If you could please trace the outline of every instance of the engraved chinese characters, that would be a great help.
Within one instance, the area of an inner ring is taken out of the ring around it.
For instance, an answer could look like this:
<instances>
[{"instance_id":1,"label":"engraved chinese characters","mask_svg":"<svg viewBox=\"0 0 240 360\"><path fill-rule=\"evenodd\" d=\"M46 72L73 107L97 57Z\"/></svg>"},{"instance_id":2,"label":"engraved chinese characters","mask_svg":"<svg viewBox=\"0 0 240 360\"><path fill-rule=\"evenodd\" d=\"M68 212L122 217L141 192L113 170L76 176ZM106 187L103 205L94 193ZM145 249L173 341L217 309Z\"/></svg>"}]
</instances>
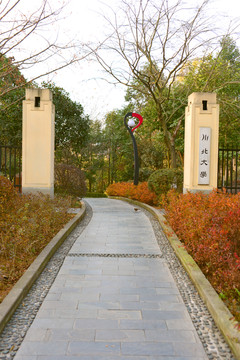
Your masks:
<instances>
[{"instance_id":1,"label":"engraved chinese characters","mask_svg":"<svg viewBox=\"0 0 240 360\"><path fill-rule=\"evenodd\" d=\"M210 174L210 157L211 137L211 128L205 127L200 127L199 132L199 169L198 180L198 184L202 185L203 184L209 184Z\"/></svg>"}]
</instances>

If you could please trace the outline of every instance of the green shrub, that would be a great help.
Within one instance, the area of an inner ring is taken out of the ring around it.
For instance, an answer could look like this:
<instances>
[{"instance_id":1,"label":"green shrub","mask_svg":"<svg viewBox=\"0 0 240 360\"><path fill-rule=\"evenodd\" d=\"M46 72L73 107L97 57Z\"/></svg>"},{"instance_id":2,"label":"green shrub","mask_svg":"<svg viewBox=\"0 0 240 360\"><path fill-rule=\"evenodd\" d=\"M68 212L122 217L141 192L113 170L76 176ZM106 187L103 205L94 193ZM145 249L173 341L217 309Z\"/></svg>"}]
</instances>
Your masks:
<instances>
[{"instance_id":1,"label":"green shrub","mask_svg":"<svg viewBox=\"0 0 240 360\"><path fill-rule=\"evenodd\" d=\"M80 169L73 165L69 165L61 163L55 165L55 189L57 193L71 195L75 196L82 197L85 195L87 190L85 180L85 176L84 172Z\"/></svg>"},{"instance_id":2,"label":"green shrub","mask_svg":"<svg viewBox=\"0 0 240 360\"><path fill-rule=\"evenodd\" d=\"M87 192L85 196L85 197L94 198L105 198L108 196L104 193L91 192Z\"/></svg>"},{"instance_id":3,"label":"green shrub","mask_svg":"<svg viewBox=\"0 0 240 360\"><path fill-rule=\"evenodd\" d=\"M166 193L173 188L176 189L177 192L181 193L183 188L183 170L181 169L160 169L151 174L148 181L148 186L150 190L155 192L158 195Z\"/></svg>"},{"instance_id":4,"label":"green shrub","mask_svg":"<svg viewBox=\"0 0 240 360\"><path fill-rule=\"evenodd\" d=\"M148 180L150 176L154 171L153 169L145 167L146 168L140 168L139 171L139 181L142 182L148 181Z\"/></svg>"}]
</instances>

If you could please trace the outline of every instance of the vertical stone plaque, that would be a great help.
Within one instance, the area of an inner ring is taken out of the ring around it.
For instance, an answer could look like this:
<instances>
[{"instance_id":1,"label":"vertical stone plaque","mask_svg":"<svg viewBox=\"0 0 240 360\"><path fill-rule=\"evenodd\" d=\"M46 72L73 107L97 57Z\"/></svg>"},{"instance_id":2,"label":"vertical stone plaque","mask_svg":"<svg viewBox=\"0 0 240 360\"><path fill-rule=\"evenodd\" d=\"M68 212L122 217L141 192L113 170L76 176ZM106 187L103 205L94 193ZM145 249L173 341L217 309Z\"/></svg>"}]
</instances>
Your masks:
<instances>
[{"instance_id":1,"label":"vertical stone plaque","mask_svg":"<svg viewBox=\"0 0 240 360\"><path fill-rule=\"evenodd\" d=\"M210 162L211 156L210 158L211 138L211 128L205 127L200 127L199 130L199 163L198 184L201 185L209 185L210 179Z\"/></svg>"}]
</instances>

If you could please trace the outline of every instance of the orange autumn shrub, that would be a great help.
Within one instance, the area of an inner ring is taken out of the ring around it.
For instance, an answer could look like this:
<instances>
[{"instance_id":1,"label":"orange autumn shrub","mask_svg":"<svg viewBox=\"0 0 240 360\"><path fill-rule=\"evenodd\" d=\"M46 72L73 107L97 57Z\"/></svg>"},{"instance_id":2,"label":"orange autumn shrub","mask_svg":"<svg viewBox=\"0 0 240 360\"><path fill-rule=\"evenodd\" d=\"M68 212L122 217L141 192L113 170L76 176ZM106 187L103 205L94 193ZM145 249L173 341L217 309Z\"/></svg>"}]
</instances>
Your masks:
<instances>
[{"instance_id":1,"label":"orange autumn shrub","mask_svg":"<svg viewBox=\"0 0 240 360\"><path fill-rule=\"evenodd\" d=\"M27 195L19 194L14 188L10 181L0 175L0 303L11 288L40 252L64 225L72 218L72 214L68 214L68 210L71 204L69 198L56 197L52 199L45 195Z\"/></svg>"},{"instance_id":2,"label":"orange autumn shrub","mask_svg":"<svg viewBox=\"0 0 240 360\"><path fill-rule=\"evenodd\" d=\"M13 185L6 177L2 176L0 176L0 214L5 213L6 213L7 209L13 207L18 196L17 192Z\"/></svg>"},{"instance_id":3,"label":"orange autumn shrub","mask_svg":"<svg viewBox=\"0 0 240 360\"><path fill-rule=\"evenodd\" d=\"M124 182L120 182L122 183L116 183L109 185L107 189L106 190L107 195L110 196L117 196L128 197L127 194L129 193L130 189L130 188L134 186L132 183Z\"/></svg>"},{"instance_id":4,"label":"orange autumn shrub","mask_svg":"<svg viewBox=\"0 0 240 360\"><path fill-rule=\"evenodd\" d=\"M171 226L185 246L186 250L190 253L205 275L222 298L231 303L231 310L239 322L240 320L240 237L240 194L234 195L214 191L208 195L200 193L196 193L178 194L171 190L168 194L162 197L162 203L166 211L166 217Z\"/></svg>"},{"instance_id":5,"label":"orange autumn shrub","mask_svg":"<svg viewBox=\"0 0 240 360\"><path fill-rule=\"evenodd\" d=\"M123 182L119 183L110 184L106 190L107 195L110 196L119 196L128 198L142 202L151 205L156 205L158 201L156 194L148 189L148 183L146 182L141 183L137 185L132 184L134 183L126 182Z\"/></svg>"}]
</instances>

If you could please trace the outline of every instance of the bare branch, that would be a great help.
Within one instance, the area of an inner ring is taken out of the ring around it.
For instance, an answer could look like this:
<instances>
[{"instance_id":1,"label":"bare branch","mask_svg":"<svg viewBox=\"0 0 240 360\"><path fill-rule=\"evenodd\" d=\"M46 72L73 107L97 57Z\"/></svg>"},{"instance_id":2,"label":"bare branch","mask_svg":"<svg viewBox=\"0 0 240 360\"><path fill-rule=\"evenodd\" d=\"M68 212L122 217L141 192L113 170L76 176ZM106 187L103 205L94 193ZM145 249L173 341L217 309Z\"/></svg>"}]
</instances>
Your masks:
<instances>
[{"instance_id":1,"label":"bare branch","mask_svg":"<svg viewBox=\"0 0 240 360\"><path fill-rule=\"evenodd\" d=\"M205 0L198 6L186 8L183 0L177 0L173 3L166 0L122 0L122 5L118 12L113 10L114 20L104 17L111 30L111 34L94 55L105 72L116 82L127 86L153 100L156 107L159 125L163 132L166 144L170 152L179 129L184 116L180 116L175 126L170 131L167 124L174 116L178 109L169 115L164 113L163 104L170 100L171 89L179 72L194 58L207 49L212 49L221 35L213 27L213 23L210 18L205 16L207 7L210 0Z\"/></svg>"},{"instance_id":2,"label":"bare branch","mask_svg":"<svg viewBox=\"0 0 240 360\"><path fill-rule=\"evenodd\" d=\"M22 0L4 0L0 2L0 19L1 23L0 44L0 78L1 82L0 91L0 97L5 95L34 81L64 68L87 57L92 52L82 45L72 41L68 41L62 44L58 42L57 33L54 38L50 40L49 36L45 36L44 31L54 24L60 19L59 15L63 9L64 5L62 5L58 8L54 9L50 6L50 0L43 0L34 2L31 13L23 13L21 8ZM7 82L7 77L12 76L18 71L25 71L25 75L34 66L36 71L33 77L19 83L15 84ZM44 69L39 68L41 63L46 65ZM37 43L37 46L33 45ZM10 61L5 60L10 59Z\"/></svg>"}]
</instances>

